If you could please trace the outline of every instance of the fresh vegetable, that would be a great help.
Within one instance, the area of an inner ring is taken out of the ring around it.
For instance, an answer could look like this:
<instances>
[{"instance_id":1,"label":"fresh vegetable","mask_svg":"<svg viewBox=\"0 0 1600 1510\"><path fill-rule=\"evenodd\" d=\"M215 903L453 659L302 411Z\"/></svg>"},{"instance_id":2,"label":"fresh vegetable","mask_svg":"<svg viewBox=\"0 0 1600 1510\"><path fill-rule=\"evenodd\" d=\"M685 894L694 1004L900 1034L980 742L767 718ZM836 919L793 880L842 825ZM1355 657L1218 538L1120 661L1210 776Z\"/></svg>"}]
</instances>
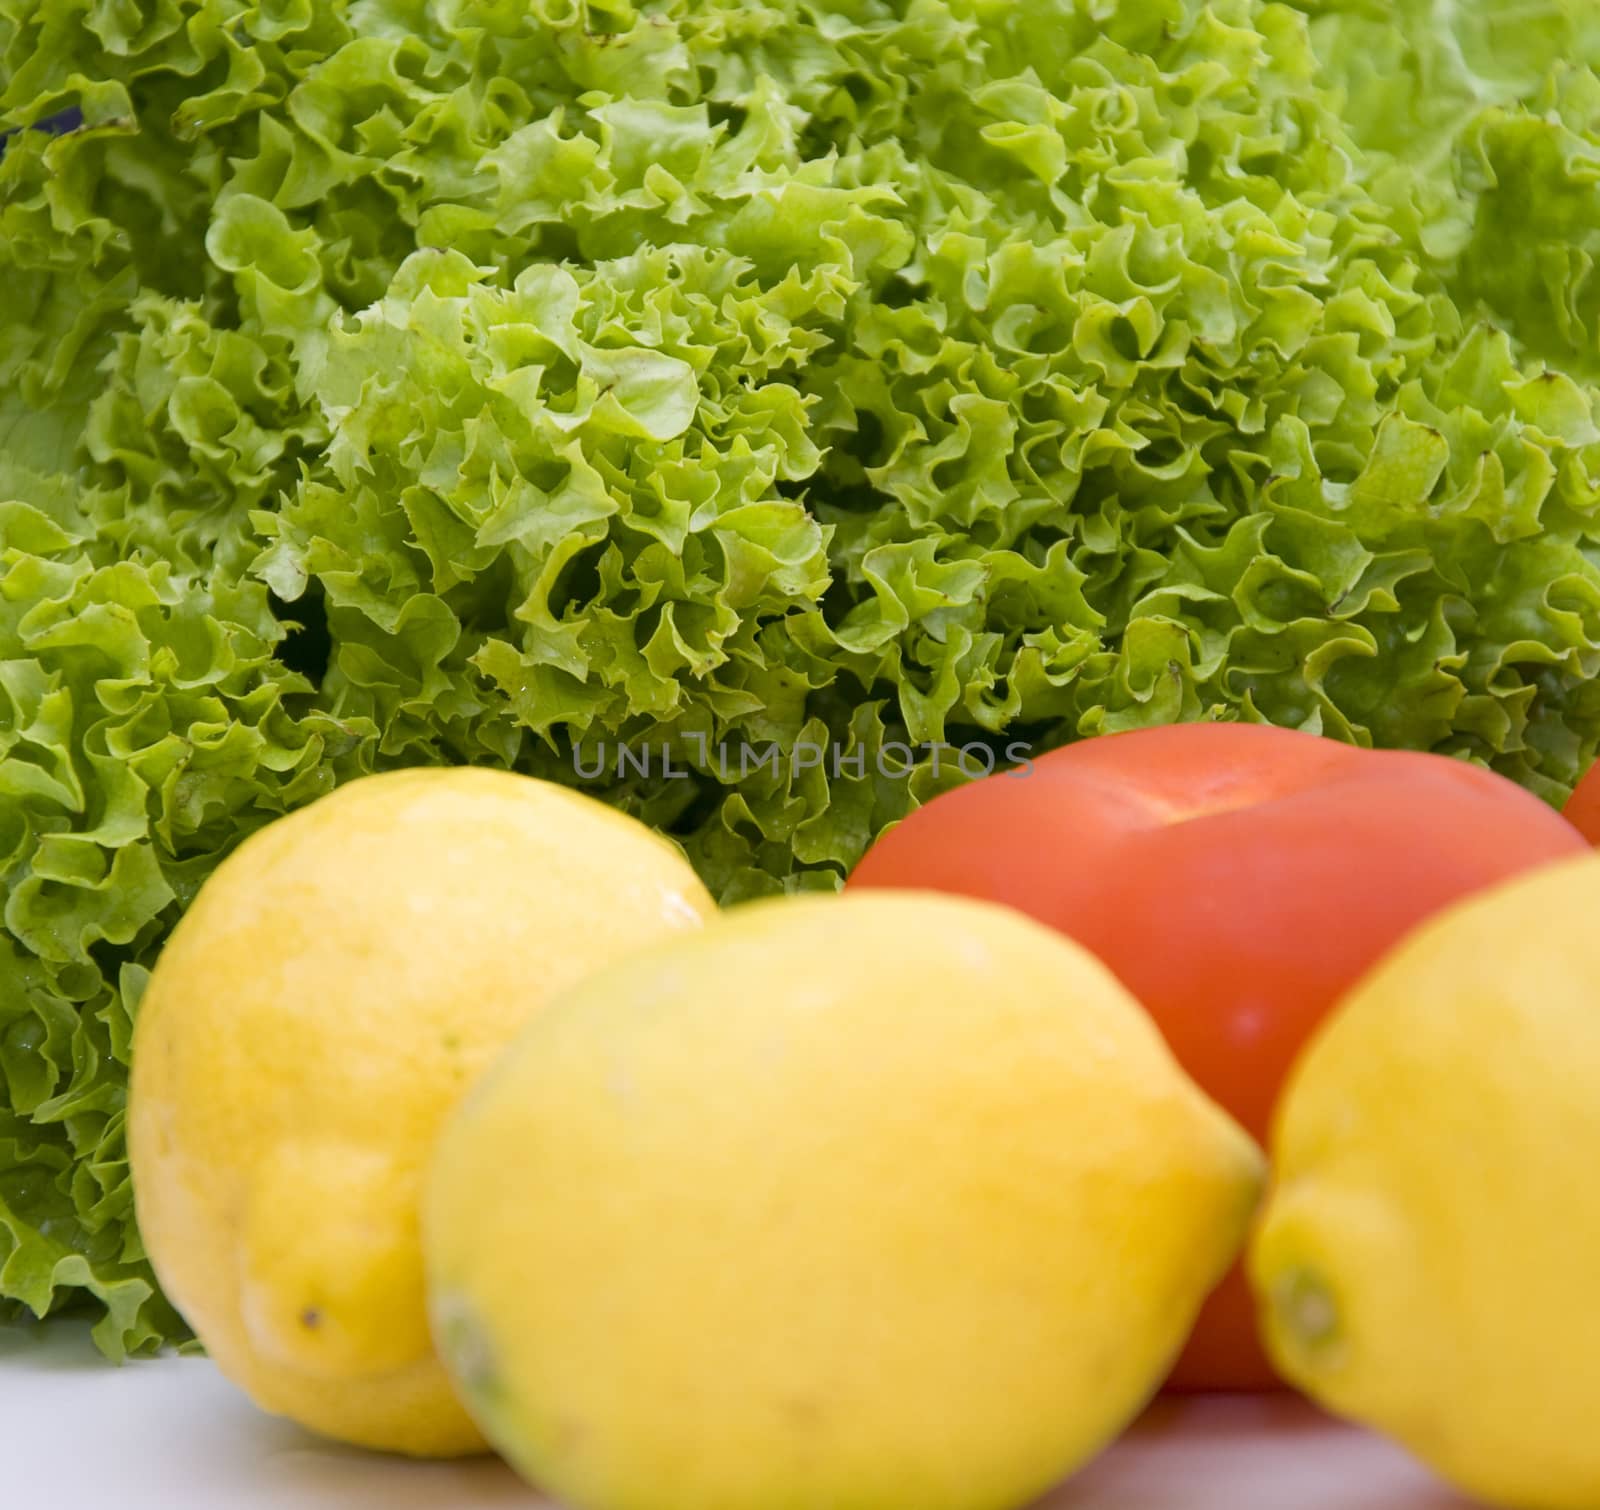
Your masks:
<instances>
[{"instance_id":1,"label":"fresh vegetable","mask_svg":"<svg viewBox=\"0 0 1600 1510\"><path fill-rule=\"evenodd\" d=\"M1260 1188L1261 1151L1183 1075L1140 1008L1088 952L1011 911L959 898L865 894L757 902L591 977L534 1020L447 1125L431 1168L423 1222L435 1332L465 1401L496 1446L556 1500L587 1510L743 1510L822 1506L909 1510L1010 1510L1031 1502L1108 1443L1157 1386L1209 1286L1238 1252Z\"/></svg>"},{"instance_id":2,"label":"fresh vegetable","mask_svg":"<svg viewBox=\"0 0 1600 1510\"><path fill-rule=\"evenodd\" d=\"M644 826L568 789L502 772L419 770L364 778L251 837L211 877L165 948L140 1006L127 1127L141 1230L157 1275L220 1369L265 1408L341 1441L420 1456L452 1456L485 1447L442 1371L429 1333L418 1227L422 1170L448 1111L534 1012L589 973L652 941L699 926L716 908L682 856Z\"/></svg>"},{"instance_id":3,"label":"fresh vegetable","mask_svg":"<svg viewBox=\"0 0 1600 1510\"><path fill-rule=\"evenodd\" d=\"M1600 445L1595 416L1600 198L1593 193L1600 24L1588 0L1266 4L1256 0L843 0L821 7L790 0L436 0L0 0L0 489L0 1308L88 1303L113 1354L175 1334L133 1227L122 1127L130 1019L160 945L205 876L248 833L368 769L494 763L572 783L581 762L596 794L678 835L719 897L835 885L885 824L963 776L936 741L1005 748L1212 714L1472 757L1559 801L1600 738L1600 569L1592 560ZM660 751L690 776L618 770L617 744Z\"/></svg>"},{"instance_id":4,"label":"fresh vegetable","mask_svg":"<svg viewBox=\"0 0 1600 1510\"><path fill-rule=\"evenodd\" d=\"M1295 1072L1272 1140L1277 1182L1249 1261L1275 1356L1289 1376L1326 1406L1391 1434L1479 1502L1520 1510L1590 1510L1600 1502L1600 1440L1593 1429L1600 1386L1600 1311L1593 1298L1600 1265L1600 1010L1599 859L1590 856L1544 869L1456 905L1411 935L1341 1004Z\"/></svg>"},{"instance_id":5,"label":"fresh vegetable","mask_svg":"<svg viewBox=\"0 0 1600 1510\"><path fill-rule=\"evenodd\" d=\"M917 885L1008 902L1092 948L1151 1011L1184 1067L1256 1136L1265 1139L1283 1080L1310 1033L1339 997L1406 931L1440 907L1522 870L1585 851L1583 839L1564 819L1514 784L1476 767L1426 754L1365 751L1302 733L1265 727L1201 724L1140 731L1075 744L1042 758L1025 772L997 775L937 798L879 840L851 877L852 887ZM1257 1340L1253 1308L1241 1275L1235 1274L1210 1303L1173 1381L1188 1388L1253 1388L1274 1382Z\"/></svg>"},{"instance_id":6,"label":"fresh vegetable","mask_svg":"<svg viewBox=\"0 0 1600 1510\"><path fill-rule=\"evenodd\" d=\"M1563 809L1564 815L1592 845L1600 845L1600 763L1591 766L1577 785Z\"/></svg>"}]
</instances>

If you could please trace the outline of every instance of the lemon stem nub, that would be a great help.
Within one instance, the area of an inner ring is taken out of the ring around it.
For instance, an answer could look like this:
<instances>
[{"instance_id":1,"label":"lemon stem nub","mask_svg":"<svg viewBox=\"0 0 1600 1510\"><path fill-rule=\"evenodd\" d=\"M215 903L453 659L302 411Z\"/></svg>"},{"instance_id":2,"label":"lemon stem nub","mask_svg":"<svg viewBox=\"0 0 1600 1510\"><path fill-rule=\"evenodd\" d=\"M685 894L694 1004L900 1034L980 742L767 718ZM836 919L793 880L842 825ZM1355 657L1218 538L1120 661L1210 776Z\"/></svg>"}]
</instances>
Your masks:
<instances>
[{"instance_id":1,"label":"lemon stem nub","mask_svg":"<svg viewBox=\"0 0 1600 1510\"><path fill-rule=\"evenodd\" d=\"M1334 1294L1318 1274L1305 1270L1295 1270L1283 1278L1276 1288L1276 1307L1285 1331L1301 1347L1307 1350L1323 1350L1339 1338L1341 1330L1341 1314Z\"/></svg>"},{"instance_id":2,"label":"lemon stem nub","mask_svg":"<svg viewBox=\"0 0 1600 1510\"><path fill-rule=\"evenodd\" d=\"M495 1356L487 1334L468 1303L457 1296L445 1296L438 1301L435 1318L435 1331L439 1348L462 1390L475 1399L489 1395L498 1387L499 1377Z\"/></svg>"}]
</instances>

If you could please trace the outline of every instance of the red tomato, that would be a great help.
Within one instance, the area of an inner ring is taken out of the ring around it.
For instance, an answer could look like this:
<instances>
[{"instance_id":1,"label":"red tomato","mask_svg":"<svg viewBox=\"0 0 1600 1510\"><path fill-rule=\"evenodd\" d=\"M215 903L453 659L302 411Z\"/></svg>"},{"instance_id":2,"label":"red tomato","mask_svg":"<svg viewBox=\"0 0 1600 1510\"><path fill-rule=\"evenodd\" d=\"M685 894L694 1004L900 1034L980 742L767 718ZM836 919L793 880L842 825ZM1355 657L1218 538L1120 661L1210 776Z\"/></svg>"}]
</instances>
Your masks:
<instances>
[{"instance_id":1,"label":"red tomato","mask_svg":"<svg viewBox=\"0 0 1600 1510\"><path fill-rule=\"evenodd\" d=\"M1600 760L1591 765L1576 787L1563 811L1565 816L1591 845L1600 846Z\"/></svg>"},{"instance_id":2,"label":"red tomato","mask_svg":"<svg viewBox=\"0 0 1600 1510\"><path fill-rule=\"evenodd\" d=\"M1150 1010L1186 1070L1258 1138L1265 1141L1280 1086L1304 1042L1337 999L1411 926L1464 894L1587 847L1575 828L1538 799L1499 775L1439 755L1369 750L1269 726L1206 723L1156 728L1088 739L1049 754L1021 773L999 773L940 796L888 832L856 867L851 886L925 887L1005 902L1057 928L1096 952ZM1247 1288L1236 1272L1212 1298L1170 1383L1176 1388L1241 1390L1280 1387L1260 1347Z\"/></svg>"}]
</instances>

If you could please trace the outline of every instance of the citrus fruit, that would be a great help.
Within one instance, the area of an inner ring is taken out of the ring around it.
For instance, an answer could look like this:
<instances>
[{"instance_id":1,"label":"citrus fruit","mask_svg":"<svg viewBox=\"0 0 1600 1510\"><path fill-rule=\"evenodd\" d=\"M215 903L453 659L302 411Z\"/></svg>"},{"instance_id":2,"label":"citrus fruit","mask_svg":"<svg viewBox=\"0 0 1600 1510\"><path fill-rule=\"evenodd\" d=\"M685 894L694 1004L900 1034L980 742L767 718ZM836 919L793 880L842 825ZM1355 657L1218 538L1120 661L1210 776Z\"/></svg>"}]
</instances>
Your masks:
<instances>
[{"instance_id":1,"label":"citrus fruit","mask_svg":"<svg viewBox=\"0 0 1600 1510\"><path fill-rule=\"evenodd\" d=\"M1524 1510L1591 1510L1600 1505L1600 1437L1593 1428L1600 1389L1600 1184L1600 930L1600 858L1588 856L1542 869L1455 906L1410 936L1341 1004L1292 1077L1274 1136L1275 1188L1253 1247L1251 1268L1272 1353L1287 1375L1329 1408L1386 1431L1475 1498Z\"/></svg>"},{"instance_id":2,"label":"citrus fruit","mask_svg":"<svg viewBox=\"0 0 1600 1510\"><path fill-rule=\"evenodd\" d=\"M1159 1384L1208 1290L1240 1249L1262 1168L1257 1147L1182 1074L1148 1016L1088 951L1008 908L928 893L866 892L755 903L587 979L533 1022L453 1117L431 1168L424 1223L435 1330L443 1356L491 1440L533 1481L576 1510L990 1510L1025 1503L1107 1444Z\"/></svg>"},{"instance_id":3,"label":"citrus fruit","mask_svg":"<svg viewBox=\"0 0 1600 1510\"><path fill-rule=\"evenodd\" d=\"M252 836L211 876L159 959L136 1017L128 1141L141 1233L162 1284L222 1369L264 1406L337 1439L427 1456L483 1447L436 1359L428 1332L418 1232L419 1173L446 1112L545 999L650 939L698 926L714 906L680 854L641 825L575 792L515 775L467 769L417 771L360 779Z\"/></svg>"}]
</instances>

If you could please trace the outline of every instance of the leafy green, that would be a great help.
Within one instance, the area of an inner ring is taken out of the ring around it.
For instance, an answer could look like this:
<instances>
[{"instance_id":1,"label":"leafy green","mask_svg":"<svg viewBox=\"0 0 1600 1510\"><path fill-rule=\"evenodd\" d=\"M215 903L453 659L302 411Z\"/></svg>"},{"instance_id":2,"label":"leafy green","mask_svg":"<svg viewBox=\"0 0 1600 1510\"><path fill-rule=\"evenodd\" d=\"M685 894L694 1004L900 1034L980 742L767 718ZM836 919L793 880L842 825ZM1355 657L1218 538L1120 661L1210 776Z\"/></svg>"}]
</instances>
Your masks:
<instances>
[{"instance_id":1,"label":"leafy green","mask_svg":"<svg viewBox=\"0 0 1600 1510\"><path fill-rule=\"evenodd\" d=\"M0 490L0 1308L89 1305L113 1354L179 1335L138 1246L121 1133L131 1012L164 935L217 860L250 831L362 771L412 763L494 763L577 783L674 834L722 897L836 884L881 827L963 774L938 743L1005 750L1178 718L1254 719L1482 761L1558 800L1600 743L1600 280L1600 14L1584 0L1264 4L1259 0L519 0L0 0ZM683 777L617 763L616 747L671 753Z\"/></svg>"}]
</instances>

